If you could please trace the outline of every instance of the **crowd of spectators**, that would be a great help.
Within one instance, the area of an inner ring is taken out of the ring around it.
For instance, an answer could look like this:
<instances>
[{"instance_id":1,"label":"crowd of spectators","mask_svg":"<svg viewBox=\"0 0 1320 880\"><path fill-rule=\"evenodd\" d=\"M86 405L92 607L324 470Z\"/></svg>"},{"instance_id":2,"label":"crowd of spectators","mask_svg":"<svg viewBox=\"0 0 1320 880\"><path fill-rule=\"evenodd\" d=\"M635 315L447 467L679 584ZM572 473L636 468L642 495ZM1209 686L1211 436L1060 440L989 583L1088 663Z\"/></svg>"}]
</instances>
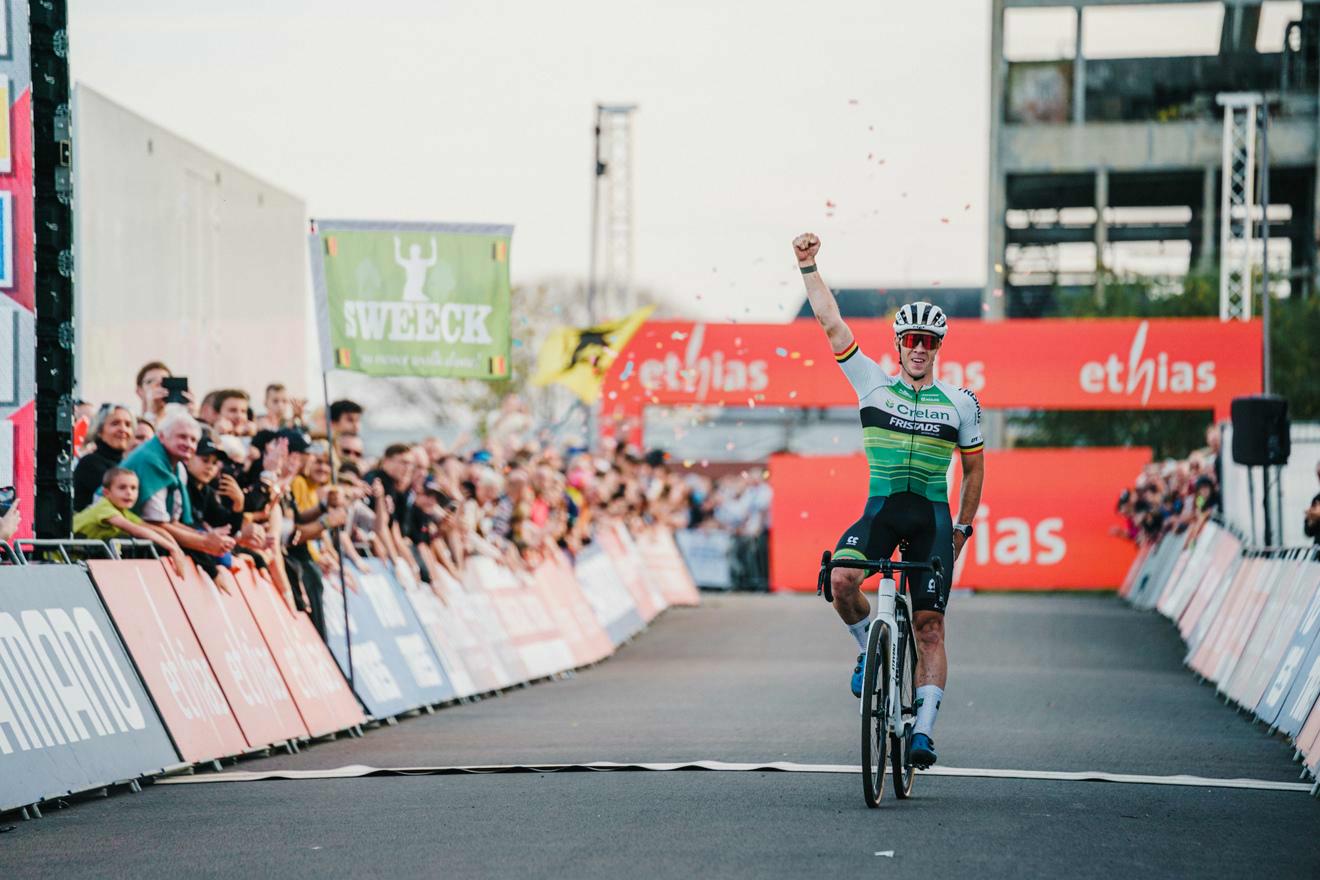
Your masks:
<instances>
[{"instance_id":1,"label":"crowd of spectators","mask_svg":"<svg viewBox=\"0 0 1320 880\"><path fill-rule=\"evenodd\" d=\"M1131 487L1123 490L1118 500L1117 511L1124 521L1122 534L1140 546L1153 543L1169 532L1197 531L1221 506L1220 488L1222 477L1220 458L1220 433L1218 427L1212 425L1206 430L1206 447L1195 451L1183 460L1168 459L1147 464Z\"/></svg>"},{"instance_id":2,"label":"crowd of spectators","mask_svg":"<svg viewBox=\"0 0 1320 880\"><path fill-rule=\"evenodd\" d=\"M687 528L724 532L731 536L732 548L729 559L731 588L738 590L767 591L769 582L769 544L770 512L772 495L766 472L756 465L746 470L713 479L699 475L689 477L689 511Z\"/></svg>"},{"instance_id":3,"label":"crowd of spectators","mask_svg":"<svg viewBox=\"0 0 1320 880\"><path fill-rule=\"evenodd\" d=\"M245 391L219 388L198 399L178 385L165 363L146 364L136 376L137 406L107 404L88 414L74 474L76 535L95 539L134 538L149 541L182 573L190 559L227 592L237 588L232 571L239 556L268 571L294 607L307 612L324 636L320 597L324 576L342 571L351 583L353 568L342 563L367 552L408 565L420 580L430 582L443 570L458 578L473 555L488 555L515 569L528 569L555 553L577 554L590 543L597 523L621 522L633 532L654 525L678 528L707 523L738 533L749 567L764 566L746 544L765 532L769 491L759 473L720 480L715 486L672 467L663 451L646 452L606 441L599 450L558 447L538 432L520 399L511 396L488 420L482 443L461 442L452 449L436 438L387 446L378 457L369 457L361 435L362 406L351 400L333 401L326 412L313 413L277 383L267 387L259 414Z\"/></svg>"}]
</instances>

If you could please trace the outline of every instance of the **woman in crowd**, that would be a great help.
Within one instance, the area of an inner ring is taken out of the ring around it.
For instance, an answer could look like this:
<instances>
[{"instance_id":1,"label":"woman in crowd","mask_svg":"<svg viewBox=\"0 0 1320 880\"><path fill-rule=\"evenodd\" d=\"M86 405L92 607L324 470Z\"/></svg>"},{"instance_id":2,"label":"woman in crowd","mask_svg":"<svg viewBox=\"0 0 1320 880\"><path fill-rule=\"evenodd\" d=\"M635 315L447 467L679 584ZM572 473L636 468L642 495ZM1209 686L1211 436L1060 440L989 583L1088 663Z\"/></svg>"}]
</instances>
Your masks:
<instances>
[{"instance_id":1,"label":"woman in crowd","mask_svg":"<svg viewBox=\"0 0 1320 880\"><path fill-rule=\"evenodd\" d=\"M74 510L80 511L91 505L107 471L118 466L127 452L138 444L135 437L136 417L127 407L107 404L101 407L90 433L93 438L93 449L79 460L74 470Z\"/></svg>"}]
</instances>

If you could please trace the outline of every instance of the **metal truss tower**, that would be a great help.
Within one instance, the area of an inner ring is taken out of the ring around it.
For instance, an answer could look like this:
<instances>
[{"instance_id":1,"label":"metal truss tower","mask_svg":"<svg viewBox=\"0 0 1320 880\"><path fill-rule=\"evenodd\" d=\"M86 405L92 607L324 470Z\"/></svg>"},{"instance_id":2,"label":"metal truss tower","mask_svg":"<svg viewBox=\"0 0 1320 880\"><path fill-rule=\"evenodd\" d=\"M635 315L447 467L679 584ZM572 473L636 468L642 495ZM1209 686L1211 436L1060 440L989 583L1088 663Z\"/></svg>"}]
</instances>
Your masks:
<instances>
[{"instance_id":1,"label":"metal truss tower","mask_svg":"<svg viewBox=\"0 0 1320 880\"><path fill-rule=\"evenodd\" d=\"M594 323L619 317L635 308L632 280L634 264L633 117L638 105L611 105L597 104L596 109L595 142L596 157L593 198L588 306L589 319Z\"/></svg>"},{"instance_id":2,"label":"metal truss tower","mask_svg":"<svg viewBox=\"0 0 1320 880\"><path fill-rule=\"evenodd\" d=\"M1258 242L1254 235L1254 224L1259 213L1263 225L1263 213L1257 199L1256 178L1258 116L1264 99L1257 93L1225 93L1216 98L1224 110L1221 172L1220 275L1220 320L1248 320L1252 317L1253 295L1253 280Z\"/></svg>"}]
</instances>

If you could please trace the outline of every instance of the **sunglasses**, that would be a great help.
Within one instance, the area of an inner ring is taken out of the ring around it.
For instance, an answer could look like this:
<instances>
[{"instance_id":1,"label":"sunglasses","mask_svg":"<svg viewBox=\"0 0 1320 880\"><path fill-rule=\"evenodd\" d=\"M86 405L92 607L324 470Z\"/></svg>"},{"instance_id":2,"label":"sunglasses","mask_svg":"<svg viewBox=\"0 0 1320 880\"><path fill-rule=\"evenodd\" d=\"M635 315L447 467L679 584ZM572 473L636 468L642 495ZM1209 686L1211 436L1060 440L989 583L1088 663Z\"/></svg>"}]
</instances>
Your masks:
<instances>
[{"instance_id":1,"label":"sunglasses","mask_svg":"<svg viewBox=\"0 0 1320 880\"><path fill-rule=\"evenodd\" d=\"M350 458L360 458L363 456L363 452L351 449L343 449L339 451L343 457Z\"/></svg>"},{"instance_id":2,"label":"sunglasses","mask_svg":"<svg viewBox=\"0 0 1320 880\"><path fill-rule=\"evenodd\" d=\"M920 344L924 345L925 349L928 351L938 350L942 341L939 337L931 333L919 332L910 332L899 337L899 342L902 347L908 349L914 349Z\"/></svg>"}]
</instances>

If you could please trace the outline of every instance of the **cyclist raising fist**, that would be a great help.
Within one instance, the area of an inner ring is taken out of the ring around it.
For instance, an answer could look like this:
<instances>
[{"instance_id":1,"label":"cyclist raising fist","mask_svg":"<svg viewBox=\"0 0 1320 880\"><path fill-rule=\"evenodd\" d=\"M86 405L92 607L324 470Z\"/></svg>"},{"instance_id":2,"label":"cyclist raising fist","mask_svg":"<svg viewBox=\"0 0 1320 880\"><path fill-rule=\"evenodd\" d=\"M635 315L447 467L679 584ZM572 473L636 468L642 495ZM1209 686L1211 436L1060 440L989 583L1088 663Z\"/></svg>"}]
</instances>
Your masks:
<instances>
[{"instance_id":1,"label":"cyclist raising fist","mask_svg":"<svg viewBox=\"0 0 1320 880\"><path fill-rule=\"evenodd\" d=\"M947 678L944 621L955 559L972 533L971 523L979 505L984 473L979 403L971 392L935 379L934 365L949 325L943 311L929 301L902 305L893 320L894 344L901 364L897 375L889 375L860 348L816 266L821 241L815 234L805 233L792 242L812 310L826 334L839 365L858 395L863 441L870 473L868 500L859 520L845 531L834 552L835 558L888 559L902 541L904 560L925 562L937 556L942 562L943 578L931 577L911 590L919 659L916 680L917 719L912 744L912 763L924 769L937 761L931 734ZM864 653L871 609L860 587L865 574L856 569L834 569L831 578L835 609ZM963 475L958 522L952 521L948 500L947 474L955 450L959 452ZM850 686L855 697L862 691L863 653L858 658Z\"/></svg>"}]
</instances>

